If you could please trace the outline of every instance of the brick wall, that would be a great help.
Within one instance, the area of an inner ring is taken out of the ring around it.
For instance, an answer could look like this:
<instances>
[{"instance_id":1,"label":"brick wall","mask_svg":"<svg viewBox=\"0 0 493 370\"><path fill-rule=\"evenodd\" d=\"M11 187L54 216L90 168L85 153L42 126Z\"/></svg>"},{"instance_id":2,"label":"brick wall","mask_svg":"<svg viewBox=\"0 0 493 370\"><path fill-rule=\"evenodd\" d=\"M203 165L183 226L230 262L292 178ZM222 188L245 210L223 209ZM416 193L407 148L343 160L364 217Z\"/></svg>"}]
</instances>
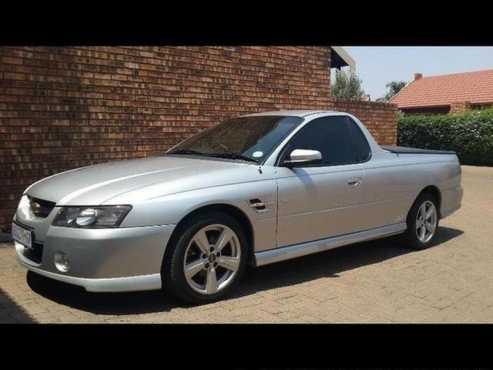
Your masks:
<instances>
[{"instance_id":1,"label":"brick wall","mask_svg":"<svg viewBox=\"0 0 493 370\"><path fill-rule=\"evenodd\" d=\"M0 53L0 228L8 229L14 209L23 190L36 180L64 170L104 161L147 156L162 152L182 139L227 117L259 111L283 109L329 109L334 106L330 93L330 49L323 47L66 47L60 48L36 47L8 48L2 47ZM388 119L391 106L339 102L335 105L337 109L352 109L383 142L395 142L395 121L393 134Z\"/></svg>"},{"instance_id":2,"label":"brick wall","mask_svg":"<svg viewBox=\"0 0 493 370\"><path fill-rule=\"evenodd\" d=\"M456 102L450 104L450 109L449 113L451 114L458 113L462 113L467 111L470 110L471 106L472 105L468 102Z\"/></svg>"},{"instance_id":3,"label":"brick wall","mask_svg":"<svg viewBox=\"0 0 493 370\"><path fill-rule=\"evenodd\" d=\"M352 114L362 121L369 130L375 139L380 144L395 145L397 141L397 114L398 110L396 106L390 104L373 102L353 101L334 99L332 103L332 109L339 111L343 111Z\"/></svg>"}]
</instances>

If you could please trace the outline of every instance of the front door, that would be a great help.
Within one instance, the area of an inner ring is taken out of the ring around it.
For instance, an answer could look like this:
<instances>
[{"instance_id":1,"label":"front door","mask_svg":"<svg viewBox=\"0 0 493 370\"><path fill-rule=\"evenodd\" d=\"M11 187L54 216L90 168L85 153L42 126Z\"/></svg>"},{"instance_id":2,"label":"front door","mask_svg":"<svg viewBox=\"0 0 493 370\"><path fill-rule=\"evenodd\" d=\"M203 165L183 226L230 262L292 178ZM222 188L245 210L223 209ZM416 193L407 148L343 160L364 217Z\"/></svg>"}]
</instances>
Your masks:
<instances>
[{"instance_id":1,"label":"front door","mask_svg":"<svg viewBox=\"0 0 493 370\"><path fill-rule=\"evenodd\" d=\"M365 219L368 215L360 212L359 207L363 202L363 193L365 185L365 177L364 162L369 159L369 146L365 155L354 143L349 118L345 116L331 116L316 119L310 122L297 133L288 144L281 155L280 162L295 149L309 149L321 151L322 161L313 164L290 168L282 166L278 167L278 247L317 240L358 231L366 224Z\"/></svg>"}]
</instances>

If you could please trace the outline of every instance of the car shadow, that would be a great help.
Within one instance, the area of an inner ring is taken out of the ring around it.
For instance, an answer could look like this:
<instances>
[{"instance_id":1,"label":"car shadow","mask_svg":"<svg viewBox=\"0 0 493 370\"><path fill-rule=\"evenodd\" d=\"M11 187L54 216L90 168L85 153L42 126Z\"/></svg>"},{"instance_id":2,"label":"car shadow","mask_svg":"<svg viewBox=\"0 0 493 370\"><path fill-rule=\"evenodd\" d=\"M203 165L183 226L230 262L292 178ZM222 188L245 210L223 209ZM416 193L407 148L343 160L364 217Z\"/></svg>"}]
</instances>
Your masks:
<instances>
[{"instance_id":1,"label":"car shadow","mask_svg":"<svg viewBox=\"0 0 493 370\"><path fill-rule=\"evenodd\" d=\"M36 322L26 310L20 305L5 291L0 287L0 324L11 324L15 323L28 324Z\"/></svg>"},{"instance_id":2,"label":"car shadow","mask_svg":"<svg viewBox=\"0 0 493 370\"><path fill-rule=\"evenodd\" d=\"M339 274L362 266L369 265L410 253L416 252L408 248L395 237L355 244L262 267L248 270L237 289L230 297L237 298L280 287L294 285L324 277L337 278ZM98 314L118 315L151 313L169 311L174 308L187 306L171 296L159 291L118 293L90 293L79 287L49 279L32 272L27 273L27 282L33 291L46 298L56 302L76 309ZM463 234L461 230L445 227L441 227L431 248L435 247Z\"/></svg>"},{"instance_id":3,"label":"car shadow","mask_svg":"<svg viewBox=\"0 0 493 370\"><path fill-rule=\"evenodd\" d=\"M353 244L319 253L266 266L251 270L247 279L243 279L240 289L231 296L239 297L256 293L261 291L298 284L320 278L338 278L340 273L361 267L377 263L411 253L417 253L422 252L409 249L397 236L388 238ZM435 240L429 248L434 248L464 233L460 230L446 227L440 227L440 231L437 235Z\"/></svg>"}]
</instances>

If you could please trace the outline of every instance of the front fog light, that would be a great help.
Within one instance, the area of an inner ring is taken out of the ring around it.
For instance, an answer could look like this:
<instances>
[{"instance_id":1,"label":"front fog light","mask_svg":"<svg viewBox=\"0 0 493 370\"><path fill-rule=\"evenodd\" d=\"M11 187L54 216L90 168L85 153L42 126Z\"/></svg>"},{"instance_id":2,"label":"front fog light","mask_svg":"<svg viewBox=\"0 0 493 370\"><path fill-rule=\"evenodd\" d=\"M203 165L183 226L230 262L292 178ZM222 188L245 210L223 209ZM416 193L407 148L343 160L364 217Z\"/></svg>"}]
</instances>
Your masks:
<instances>
[{"instance_id":1,"label":"front fog light","mask_svg":"<svg viewBox=\"0 0 493 370\"><path fill-rule=\"evenodd\" d=\"M70 267L69 259L68 258L65 253L61 252L56 252L54 256L54 263L56 268L61 272L65 273L69 271Z\"/></svg>"}]
</instances>

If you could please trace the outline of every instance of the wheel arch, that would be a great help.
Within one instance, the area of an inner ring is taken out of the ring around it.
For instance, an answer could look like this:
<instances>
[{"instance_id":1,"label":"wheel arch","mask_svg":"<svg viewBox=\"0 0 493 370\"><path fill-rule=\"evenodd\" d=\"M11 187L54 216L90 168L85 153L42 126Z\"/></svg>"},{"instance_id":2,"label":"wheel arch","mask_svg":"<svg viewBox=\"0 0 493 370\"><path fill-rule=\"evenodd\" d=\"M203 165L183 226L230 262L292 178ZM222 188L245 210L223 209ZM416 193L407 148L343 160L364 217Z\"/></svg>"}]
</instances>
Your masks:
<instances>
[{"instance_id":1,"label":"wheel arch","mask_svg":"<svg viewBox=\"0 0 493 370\"><path fill-rule=\"evenodd\" d=\"M441 206L442 198L440 190L437 186L433 185L428 185L421 190L416 197L412 205L415 203L418 198L424 194L430 194L434 196L437 201L437 207L438 217L440 220L441 216ZM411 207L408 212L408 215L412 207L411 205Z\"/></svg>"},{"instance_id":2,"label":"wheel arch","mask_svg":"<svg viewBox=\"0 0 493 370\"><path fill-rule=\"evenodd\" d=\"M225 213L236 219L243 228L248 244L247 246L248 250L248 263L252 263L254 254L254 230L251 221L244 211L234 205L223 203L216 203L214 204L207 204L193 210L186 214L177 224L173 231L166 248L163 261L165 260L169 253L170 249L168 246L175 242L186 225L188 221L197 215L213 211Z\"/></svg>"}]
</instances>

